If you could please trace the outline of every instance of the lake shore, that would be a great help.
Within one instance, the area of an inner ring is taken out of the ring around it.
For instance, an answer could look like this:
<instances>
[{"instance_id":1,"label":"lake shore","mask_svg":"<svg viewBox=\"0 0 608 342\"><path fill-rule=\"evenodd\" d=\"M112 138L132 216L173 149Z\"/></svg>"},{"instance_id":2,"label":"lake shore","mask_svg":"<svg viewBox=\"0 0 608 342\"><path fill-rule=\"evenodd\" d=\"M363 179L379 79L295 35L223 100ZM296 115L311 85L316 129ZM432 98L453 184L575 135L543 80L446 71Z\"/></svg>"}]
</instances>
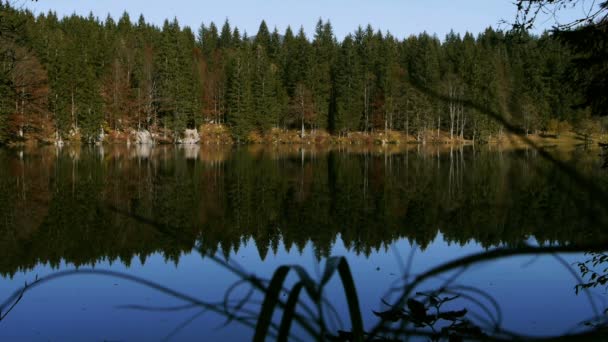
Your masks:
<instances>
[{"instance_id":1,"label":"lake shore","mask_svg":"<svg viewBox=\"0 0 608 342\"><path fill-rule=\"evenodd\" d=\"M370 132L351 132L339 134L331 134L323 130L305 130L305 131L274 128L265 133L251 132L243 139L236 139L228 126L217 124L204 124L194 131L197 137L184 143L181 137L176 138L173 132L167 130L139 131L147 133L151 139L147 142L138 141L138 131L107 130L101 135L97 145L136 145L143 144L166 145L214 145L218 146L249 145L301 145L322 147L327 146L381 146L394 148L406 146L437 146L443 148L466 146L495 146L505 149L518 149L530 147L545 148L571 148L581 145L597 146L597 142L603 142L608 141L608 136L596 134L586 138L577 133L569 132L560 134L552 133L520 134L506 133L490 136L483 140L476 140L464 138L456 134L439 130L428 130L416 135L394 130L378 130ZM25 146L32 147L50 145L83 145L78 136L71 139L57 141L53 138L26 137L19 141L13 141L8 145L14 147Z\"/></svg>"}]
</instances>

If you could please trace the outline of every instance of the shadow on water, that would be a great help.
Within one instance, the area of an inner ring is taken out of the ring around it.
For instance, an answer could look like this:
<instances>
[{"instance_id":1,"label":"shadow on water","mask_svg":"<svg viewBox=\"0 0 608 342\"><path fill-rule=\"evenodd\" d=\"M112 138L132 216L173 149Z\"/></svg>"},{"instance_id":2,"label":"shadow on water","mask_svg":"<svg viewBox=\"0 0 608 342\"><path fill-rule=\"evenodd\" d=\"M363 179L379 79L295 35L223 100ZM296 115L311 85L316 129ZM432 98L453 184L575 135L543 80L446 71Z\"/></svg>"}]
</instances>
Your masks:
<instances>
[{"instance_id":1,"label":"shadow on water","mask_svg":"<svg viewBox=\"0 0 608 342\"><path fill-rule=\"evenodd\" d=\"M533 338L504 328L501 305L486 288L461 285L457 282L477 266L519 256L552 256L568 270L587 301L595 316L574 318L585 323L560 338L605 337L606 312L588 291L605 286L607 205L593 194L605 192L608 178L595 151L576 150L565 154L530 149L507 151L484 148L411 145L403 147L331 149L285 146L270 148L251 146L234 150L201 146L181 148L165 147L127 149L109 145L101 149L87 147L26 151L1 150L0 246L6 255L0 262L0 272L8 277L46 262L59 268L63 260L78 267L60 270L47 276L35 277L8 297L0 306L3 321L31 290L61 278L90 275L118 278L157 290L183 302L178 306L130 305L123 309L167 312L200 309L166 337L170 339L208 310L226 318L226 322L250 327L255 341L270 337L282 340L400 340L413 336L434 340ZM416 249L406 257L397 255L402 273L380 300L384 309L373 311L362 306L348 258L332 256L332 244L339 238L349 250L362 255L389 248L397 239L407 239L424 251L440 234L446 242L462 245L474 240L487 250L445 261L418 273L409 268ZM177 264L181 254L194 250L239 278L218 301L207 301L131 274L86 267L105 259L128 263L135 257L142 259L159 252ZM297 264L281 265L266 279L230 258L230 252L252 239L262 260L277 252L278 243L300 251L311 241L317 258L326 262L315 274ZM338 279L347 304L348 321L340 323L345 318L324 290L333 279ZM573 168L596 185L593 193L562 170ZM562 258L567 254L589 252L589 259L573 265ZM372 327L364 325L362 315L373 314L378 320ZM430 286L429 279L441 280ZM555 167L554 159L564 167Z\"/></svg>"}]
</instances>

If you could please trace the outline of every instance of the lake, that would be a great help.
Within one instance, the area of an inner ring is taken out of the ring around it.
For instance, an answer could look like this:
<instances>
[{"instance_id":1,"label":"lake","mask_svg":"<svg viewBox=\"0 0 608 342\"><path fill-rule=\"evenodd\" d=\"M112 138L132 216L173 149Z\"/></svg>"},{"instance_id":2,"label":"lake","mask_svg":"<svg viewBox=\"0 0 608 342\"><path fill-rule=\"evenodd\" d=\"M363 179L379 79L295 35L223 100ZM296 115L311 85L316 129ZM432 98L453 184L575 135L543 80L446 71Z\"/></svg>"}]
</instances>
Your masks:
<instances>
[{"instance_id":1,"label":"lake","mask_svg":"<svg viewBox=\"0 0 608 342\"><path fill-rule=\"evenodd\" d=\"M492 147L407 146L326 148L287 146L266 147L253 145L236 148L151 146L93 146L0 150L0 293L2 301L25 284L58 272L77 269L85 272L63 277L32 287L0 323L0 340L56 341L247 340L253 336L253 329L235 321L228 323L225 315L193 306L166 291L111 275L84 273L90 270L113 271L148 281L208 303L223 303L227 290L241 278L225 268L229 264L255 279L269 279L280 265L296 264L318 281L329 256L344 256L351 270L366 331L379 321L372 311L383 311L395 297L389 290L418 274L456 258L498 248L526 246L570 246L607 241L608 210L597 194L608 191L608 171L601 169L597 151L576 148L569 151L503 150ZM459 297L445 305L455 310L467 308L471 320L484 329L486 320L497 321L502 329L525 335L546 336L583 330L581 323L608 308L607 287L599 286L577 295L575 287L582 279L576 263L592 257L582 251L566 254L522 255L477 263L437 275L418 285L417 292L450 286L466 291L487 306ZM325 317L331 334L341 329L350 330L349 309L342 285L336 274L323 292L334 310ZM255 325L262 298L258 293L234 313L239 313ZM237 303L249 290L246 282L229 292L228 303ZM294 325L293 336L308 340L303 329ZM299 279L291 272L285 283L292 285Z\"/></svg>"}]
</instances>

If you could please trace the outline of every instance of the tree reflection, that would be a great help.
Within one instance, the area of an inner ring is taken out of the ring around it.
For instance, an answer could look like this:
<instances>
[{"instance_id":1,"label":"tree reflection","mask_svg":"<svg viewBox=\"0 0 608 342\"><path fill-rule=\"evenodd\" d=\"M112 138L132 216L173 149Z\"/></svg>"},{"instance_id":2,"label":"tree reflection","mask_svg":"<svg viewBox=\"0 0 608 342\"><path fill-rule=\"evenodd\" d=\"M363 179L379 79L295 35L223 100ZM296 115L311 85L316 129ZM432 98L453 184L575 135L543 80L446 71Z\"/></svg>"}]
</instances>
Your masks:
<instances>
[{"instance_id":1,"label":"tree reflection","mask_svg":"<svg viewBox=\"0 0 608 342\"><path fill-rule=\"evenodd\" d=\"M424 151L417 147L404 151L369 150L352 153L326 150L308 154L302 161L299 149L224 152L200 150L200 159L188 159L183 149L155 148L147 158L118 149L106 149L102 159L94 149L64 150L54 156L44 152L18 154L11 151L0 151L0 203L0 245L7 255L0 263L0 272L7 275L45 261L57 266L62 258L76 265L90 264L105 258L129 263L135 255L145 260L146 256L159 251L176 262L181 254L199 244L205 252L229 254L230 250L238 250L242 241L253 239L262 258L276 251L280 240L289 248L301 250L311 240L319 257L328 255L338 235L350 250L367 255L401 238L407 238L424 248L440 234L450 243L463 244L473 239L485 247L504 245L518 246L531 236L540 241L564 244L604 240L608 215L603 206L547 162L528 151L495 152L482 149L453 149ZM608 179L592 152L579 151L560 158L574 164L602 189L606 188ZM149 229L150 221L159 229Z\"/></svg>"}]
</instances>

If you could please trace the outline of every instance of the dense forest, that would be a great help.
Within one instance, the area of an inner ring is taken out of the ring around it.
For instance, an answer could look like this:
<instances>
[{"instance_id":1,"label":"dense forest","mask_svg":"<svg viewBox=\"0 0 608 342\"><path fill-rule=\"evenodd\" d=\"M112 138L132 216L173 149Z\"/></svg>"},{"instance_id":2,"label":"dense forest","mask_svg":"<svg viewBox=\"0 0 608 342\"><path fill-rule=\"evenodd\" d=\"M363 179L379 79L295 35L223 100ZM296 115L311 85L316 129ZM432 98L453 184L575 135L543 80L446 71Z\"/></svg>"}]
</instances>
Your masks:
<instances>
[{"instance_id":1,"label":"dense forest","mask_svg":"<svg viewBox=\"0 0 608 342\"><path fill-rule=\"evenodd\" d=\"M260 23L258 32L251 36L226 22L220 27L212 22L195 30L168 20L160 27L147 23L142 15L135 22L125 13L120 19L73 16L60 18L52 12L35 17L31 12L0 3L0 142L33 140L52 143L62 139L98 142L110 133L145 129L174 142L186 128L198 128L204 124L224 124L237 141L246 141L252 132L263 133L276 129L298 130L302 136L315 132L327 132L339 136L354 132L379 132L398 131L422 141L429 131L443 132L450 138L481 140L503 132L505 127L519 132L579 130L586 133L602 130L600 123L589 119L593 113L590 107L576 106L584 101L579 91L570 81L574 76L574 51L548 33L539 36L488 29L480 35L451 33L441 39L425 32L402 40L368 26L357 30L338 41L329 22L319 21L311 40L303 30L271 31L265 22Z\"/></svg>"}]
</instances>

